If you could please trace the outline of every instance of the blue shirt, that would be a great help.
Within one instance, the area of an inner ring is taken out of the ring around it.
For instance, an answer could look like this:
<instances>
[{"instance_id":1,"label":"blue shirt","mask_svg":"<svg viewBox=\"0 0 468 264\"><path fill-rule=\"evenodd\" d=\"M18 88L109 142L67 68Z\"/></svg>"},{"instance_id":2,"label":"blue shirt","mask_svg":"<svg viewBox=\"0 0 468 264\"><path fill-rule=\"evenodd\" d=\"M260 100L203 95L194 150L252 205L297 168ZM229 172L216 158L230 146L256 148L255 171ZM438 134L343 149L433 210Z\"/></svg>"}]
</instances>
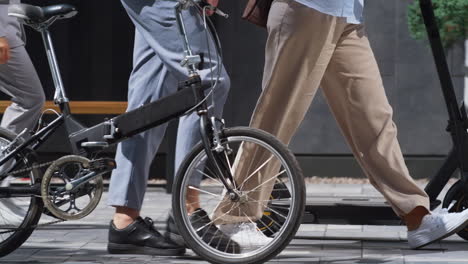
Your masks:
<instances>
[{"instance_id":1,"label":"blue shirt","mask_svg":"<svg viewBox=\"0 0 468 264\"><path fill-rule=\"evenodd\" d=\"M322 13L338 17L345 17L348 23L353 24L361 24L363 21L363 14L364 0L295 0L302 4L312 8Z\"/></svg>"}]
</instances>

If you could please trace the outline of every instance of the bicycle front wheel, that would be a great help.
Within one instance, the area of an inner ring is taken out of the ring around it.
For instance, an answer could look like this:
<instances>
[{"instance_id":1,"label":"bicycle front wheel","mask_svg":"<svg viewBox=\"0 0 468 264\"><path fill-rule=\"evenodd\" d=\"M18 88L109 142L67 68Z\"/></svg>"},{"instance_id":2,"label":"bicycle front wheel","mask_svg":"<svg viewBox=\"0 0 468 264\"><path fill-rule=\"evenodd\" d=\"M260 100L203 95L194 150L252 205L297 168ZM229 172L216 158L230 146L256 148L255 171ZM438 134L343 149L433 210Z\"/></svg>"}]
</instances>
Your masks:
<instances>
[{"instance_id":1,"label":"bicycle front wheel","mask_svg":"<svg viewBox=\"0 0 468 264\"><path fill-rule=\"evenodd\" d=\"M186 158L179 169L173 188L173 213L180 233L189 247L200 256L213 263L259 263L269 260L281 252L290 243L302 221L305 202L305 186L302 172L294 156L285 145L266 132L250 128L232 128L224 130L220 143L223 148L214 153L218 164L224 171L224 180L234 189L234 193L228 193L223 180L216 176L214 166L208 159L202 144L198 144Z\"/></svg>"}]
</instances>

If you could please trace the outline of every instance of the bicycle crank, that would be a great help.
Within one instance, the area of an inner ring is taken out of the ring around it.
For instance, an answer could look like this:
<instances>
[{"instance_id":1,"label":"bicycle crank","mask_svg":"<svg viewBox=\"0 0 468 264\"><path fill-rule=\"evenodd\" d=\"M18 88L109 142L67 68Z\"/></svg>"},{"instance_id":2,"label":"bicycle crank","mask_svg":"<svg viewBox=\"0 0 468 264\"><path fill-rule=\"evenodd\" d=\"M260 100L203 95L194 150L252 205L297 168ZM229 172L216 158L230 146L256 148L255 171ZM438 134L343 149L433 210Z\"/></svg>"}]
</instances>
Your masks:
<instances>
[{"instance_id":1,"label":"bicycle crank","mask_svg":"<svg viewBox=\"0 0 468 264\"><path fill-rule=\"evenodd\" d=\"M103 182L102 175L115 169L115 160L107 158L102 158L94 160L90 160L84 157L75 155L69 155L61 158L53 162L46 171L43 177L41 185L41 194L44 204L48 211L57 218L64 220L78 220L88 215L97 207L103 192Z\"/></svg>"}]
</instances>

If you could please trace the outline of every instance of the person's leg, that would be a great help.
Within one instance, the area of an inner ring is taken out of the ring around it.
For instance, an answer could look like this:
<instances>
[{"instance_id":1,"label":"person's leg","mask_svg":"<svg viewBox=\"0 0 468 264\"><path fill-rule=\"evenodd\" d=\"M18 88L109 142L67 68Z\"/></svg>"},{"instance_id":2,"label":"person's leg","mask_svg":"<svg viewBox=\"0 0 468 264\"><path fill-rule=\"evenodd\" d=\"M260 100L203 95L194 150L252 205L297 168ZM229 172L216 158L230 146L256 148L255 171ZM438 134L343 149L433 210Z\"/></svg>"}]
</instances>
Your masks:
<instances>
[{"instance_id":1,"label":"person's leg","mask_svg":"<svg viewBox=\"0 0 468 264\"><path fill-rule=\"evenodd\" d=\"M333 54L337 41L345 25L344 20L332 16L326 15L291 0L280 0L273 3L269 14L268 29L269 34L266 46L266 57L263 81L263 91L259 99L251 120L250 126L270 133L287 145L302 121L318 88L329 61ZM256 170L270 158L262 151L257 149L246 143L237 156L234 166L235 170L235 178L239 186L243 185L243 191L247 191L258 186L259 181L265 183L261 188L249 194L249 198L255 201L268 201L272 189L275 182L267 178L277 174L279 167L279 163L270 161L260 170ZM240 210L231 210L232 204L227 200L219 204L216 211L217 224L226 224L247 221L260 218L264 209L264 203L250 203L242 205ZM256 171L254 176L248 177ZM248 214L247 218L244 214Z\"/></svg>"},{"instance_id":2,"label":"person's leg","mask_svg":"<svg viewBox=\"0 0 468 264\"><path fill-rule=\"evenodd\" d=\"M179 255L185 253L185 248L174 244L161 235L155 228L151 219L139 217L146 189L150 165L162 140L167 124L165 124L136 135L118 145L116 156L117 168L113 171L109 189L108 204L117 208L110 224L108 240L108 252L114 254L138 254L161 255ZM155 101L174 92L176 83L158 56L138 31L136 31L135 38L134 59L133 70L129 81L128 104L128 110L132 110L144 104Z\"/></svg>"},{"instance_id":3,"label":"person's leg","mask_svg":"<svg viewBox=\"0 0 468 264\"><path fill-rule=\"evenodd\" d=\"M158 1L134 0L130 1L124 0L123 3L127 11L134 22L136 27L141 33L153 50L155 50L170 73L179 81L183 81L187 79L188 70L179 64L184 59L184 50L182 40L174 16L174 8L177 3L176 1ZM211 97L208 101L212 115L220 116L226 100L230 85L230 80L223 65L217 61L217 52L216 47L210 34L204 27L195 7L183 12L186 29L191 48L194 54L199 54L203 56L204 62L199 71L202 80L204 84L208 84L220 73L220 77L213 95L215 103L211 106ZM177 140L175 167L177 170L184 158L192 148L200 139L198 117L194 112L191 115L180 118ZM201 175L197 178L193 178L191 184L198 185L201 179ZM150 19L141 19L143 16ZM165 41L157 41L163 39ZM189 197L196 197L197 195Z\"/></svg>"},{"instance_id":4,"label":"person's leg","mask_svg":"<svg viewBox=\"0 0 468 264\"><path fill-rule=\"evenodd\" d=\"M392 109L387 100L379 70L370 46L363 25L348 25L338 43L322 82L323 91L341 129L358 161L374 186L381 192L397 214L405 220L408 228L408 240L411 248L418 248L453 234L468 223L468 210L461 213L430 213L428 196L412 179L405 164L397 138L397 130L392 118Z\"/></svg>"},{"instance_id":5,"label":"person's leg","mask_svg":"<svg viewBox=\"0 0 468 264\"><path fill-rule=\"evenodd\" d=\"M145 40L144 58L135 63L132 77L137 83L146 77L151 79L145 84L150 89L154 89L160 86L166 87L166 94L176 92L178 81L185 81L188 77L188 70L180 65L185 56L183 44L175 18L175 8L177 1L122 0L123 5L135 25L140 37ZM127 168L125 174L134 174L127 182L123 181L117 185L130 185L130 188L121 187L121 192L116 196L122 196L127 190L133 192L135 197L127 193L126 199L121 199L119 203L124 203L124 209L123 214L131 217L141 206L142 198L145 190L147 175L137 175L143 173L147 174L147 167L143 168L131 164L137 164L142 160L131 160L126 163L117 161L118 166ZM189 40L193 44L192 49L195 54L205 53L205 64L209 62L209 56L215 62L215 49L211 40L211 57L206 54L206 46L201 45L207 38L201 19L197 15L198 11L193 8L188 11L183 11ZM226 90L229 82L227 75L223 68L215 64L212 68L204 67L200 71L200 75L205 83L209 82L208 75L216 74L215 70L221 69L220 84L220 90ZM218 244L222 244L220 240L226 240L229 246L229 238L222 236L215 226L206 225L201 227L203 233L211 233L204 238ZM142 153L141 149L134 146L138 143L128 142L128 150L129 156L137 155L144 160L152 153ZM155 54L160 61L160 64L165 74L150 72L155 67L148 64L150 54ZM158 145L147 143L159 140L152 137L141 141L149 145ZM147 76L167 76L163 80ZM138 77L136 72L140 72L144 76ZM132 155L132 151L136 152L136 147L139 152ZM203 215L204 221L210 218ZM131 183L138 180L138 185ZM124 180L129 176L122 176ZM121 207L117 213L121 214ZM137 100L141 104L143 100ZM156 137L162 137L162 133ZM137 174L135 170L141 170ZM179 138L184 136L179 134ZM145 70L146 66L150 67Z\"/></svg>"},{"instance_id":6,"label":"person's leg","mask_svg":"<svg viewBox=\"0 0 468 264\"><path fill-rule=\"evenodd\" d=\"M114 225L120 229L125 227L131 223L139 216L139 212L141 208L146 188L150 165L159 146L163 138L167 125L165 124L133 136L118 145L116 156L117 167L112 174L109 190L108 204L117 207L116 213L114 216ZM169 74L158 56L138 31L136 31L135 38L133 70L129 80L128 103L128 107L127 111L137 108L144 104L155 101L171 93L175 88L170 86L176 84Z\"/></svg>"},{"instance_id":7,"label":"person's leg","mask_svg":"<svg viewBox=\"0 0 468 264\"><path fill-rule=\"evenodd\" d=\"M429 202L427 194L416 184L409 174L403 158L397 138L397 129L392 119L393 113L392 108L388 103L379 70L369 43L362 25L353 25L349 24L339 42L325 74L322 83L324 94L341 129L358 161L374 186L383 194L397 214L401 216L408 214L415 208L420 206L429 210Z\"/></svg>"},{"instance_id":8,"label":"person's leg","mask_svg":"<svg viewBox=\"0 0 468 264\"><path fill-rule=\"evenodd\" d=\"M37 122L42 110L45 100L45 95L41 83L24 45L11 49L11 58L8 63L0 66L0 89L12 97L12 103L5 111L0 126L9 129L16 133L22 132L25 128L29 129L33 129Z\"/></svg>"},{"instance_id":9,"label":"person's leg","mask_svg":"<svg viewBox=\"0 0 468 264\"><path fill-rule=\"evenodd\" d=\"M44 92L41 83L24 45L11 48L11 57L7 64L0 65L0 90L8 95L12 97L12 104L6 108L0 126L19 134L25 129L32 130L35 126L41 113L45 98ZM1 199L0 204L3 214L9 221L16 222L21 222L24 217L24 213L15 203L14 199ZM6 171L14 165L14 161L11 160L0 167L0 172ZM1 187L7 187L14 178L10 176L0 182ZM29 136L28 132L25 136Z\"/></svg>"}]
</instances>

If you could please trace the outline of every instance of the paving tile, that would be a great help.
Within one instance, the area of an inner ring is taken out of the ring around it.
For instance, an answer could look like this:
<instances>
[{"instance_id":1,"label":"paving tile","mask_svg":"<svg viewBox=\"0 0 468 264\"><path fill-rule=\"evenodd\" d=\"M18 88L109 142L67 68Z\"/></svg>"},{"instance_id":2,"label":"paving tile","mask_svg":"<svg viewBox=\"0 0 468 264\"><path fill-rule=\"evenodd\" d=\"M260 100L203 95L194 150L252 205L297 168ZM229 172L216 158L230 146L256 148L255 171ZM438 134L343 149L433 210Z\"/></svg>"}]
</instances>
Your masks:
<instances>
[{"instance_id":1,"label":"paving tile","mask_svg":"<svg viewBox=\"0 0 468 264\"><path fill-rule=\"evenodd\" d=\"M400 231L399 234L400 240L403 241L407 241L407 231Z\"/></svg>"},{"instance_id":2,"label":"paving tile","mask_svg":"<svg viewBox=\"0 0 468 264\"><path fill-rule=\"evenodd\" d=\"M422 259L418 260L405 260L405 264L428 264L426 263L435 264L454 264L467 263L466 259L450 260L435 260L431 259L429 263L427 259Z\"/></svg>"},{"instance_id":3,"label":"paving tile","mask_svg":"<svg viewBox=\"0 0 468 264\"><path fill-rule=\"evenodd\" d=\"M68 264L94 264L103 263L100 261L79 261L69 260L65 262Z\"/></svg>"},{"instance_id":4,"label":"paving tile","mask_svg":"<svg viewBox=\"0 0 468 264\"><path fill-rule=\"evenodd\" d=\"M361 240L384 241L400 241L400 237L398 233L385 233L375 234L365 233L357 231L335 230L329 230L325 232L325 238L332 239L356 240L357 239Z\"/></svg>"},{"instance_id":5,"label":"paving tile","mask_svg":"<svg viewBox=\"0 0 468 264\"><path fill-rule=\"evenodd\" d=\"M23 260L28 258L33 255L41 249L27 248L19 248L12 253L0 259L2 261L0 262L10 261L14 261Z\"/></svg>"},{"instance_id":6,"label":"paving tile","mask_svg":"<svg viewBox=\"0 0 468 264\"><path fill-rule=\"evenodd\" d=\"M299 227L298 232L308 232L312 231L314 232L325 231L327 229L327 225L321 224L303 224Z\"/></svg>"},{"instance_id":7,"label":"paving tile","mask_svg":"<svg viewBox=\"0 0 468 264\"><path fill-rule=\"evenodd\" d=\"M276 264L284 264L288 263L305 264L317 264L321 263L319 258L305 257L294 257L290 258L277 258L271 261L265 263Z\"/></svg>"},{"instance_id":8,"label":"paving tile","mask_svg":"<svg viewBox=\"0 0 468 264\"><path fill-rule=\"evenodd\" d=\"M347 231L362 231L363 226L359 225L334 225L330 224L325 226L327 231L332 230L337 230L346 232Z\"/></svg>"},{"instance_id":9,"label":"paving tile","mask_svg":"<svg viewBox=\"0 0 468 264\"><path fill-rule=\"evenodd\" d=\"M407 233L404 226L370 226L348 225L321 225L303 224L296 235L301 239L294 239L282 253L268 263L381 263L468 263L468 242L455 235L439 243L435 243L422 250L409 250L406 238ZM103 199L93 214L82 220L63 223L36 230L21 248L0 260L0 263L63 263L67 264L102 263L108 264L127 263L207 263L189 250L184 257L166 257L127 255L111 255L106 252L108 225L114 211L113 207L108 207ZM156 227L163 230L170 205L170 195L157 191L148 191L142 215L148 215L154 218ZM351 194L357 190L345 191L346 185L329 186L326 196L330 196L330 190ZM360 185L361 192L375 193L371 185ZM164 202L154 203L155 199ZM42 221L49 221L46 216Z\"/></svg>"},{"instance_id":10,"label":"paving tile","mask_svg":"<svg viewBox=\"0 0 468 264\"><path fill-rule=\"evenodd\" d=\"M295 237L299 239L324 239L325 237L325 231L313 231L311 232L297 232Z\"/></svg>"},{"instance_id":11,"label":"paving tile","mask_svg":"<svg viewBox=\"0 0 468 264\"><path fill-rule=\"evenodd\" d=\"M328 239L324 240L314 240L311 242L316 244L314 245L321 245L324 247L330 246L333 247L352 248L362 248L362 242L358 240L339 240Z\"/></svg>"},{"instance_id":12,"label":"paving tile","mask_svg":"<svg viewBox=\"0 0 468 264\"><path fill-rule=\"evenodd\" d=\"M364 258L360 260L358 260L360 261L355 263L365 263L374 264L378 263L393 264L406 264L405 260L403 259L382 258L376 258L378 259L370 258Z\"/></svg>"},{"instance_id":13,"label":"paving tile","mask_svg":"<svg viewBox=\"0 0 468 264\"><path fill-rule=\"evenodd\" d=\"M387 226L367 225L363 225L363 232L397 232L406 231L406 227L404 226Z\"/></svg>"},{"instance_id":14,"label":"paving tile","mask_svg":"<svg viewBox=\"0 0 468 264\"><path fill-rule=\"evenodd\" d=\"M388 261L386 260L397 261L403 261L404 257L401 250L397 249L385 249L381 248L375 249L371 249L363 248L362 256L363 260L383 260Z\"/></svg>"},{"instance_id":15,"label":"paving tile","mask_svg":"<svg viewBox=\"0 0 468 264\"><path fill-rule=\"evenodd\" d=\"M457 250L467 250L468 246L468 242L466 241L456 241L444 240L440 242L440 248L443 250L450 250L448 251Z\"/></svg>"},{"instance_id":16,"label":"paving tile","mask_svg":"<svg viewBox=\"0 0 468 264\"><path fill-rule=\"evenodd\" d=\"M362 244L363 244L363 248L368 249L383 249L383 250L387 249L391 250L408 249L408 245L407 247L406 243L402 243L398 241L363 241Z\"/></svg>"}]
</instances>

